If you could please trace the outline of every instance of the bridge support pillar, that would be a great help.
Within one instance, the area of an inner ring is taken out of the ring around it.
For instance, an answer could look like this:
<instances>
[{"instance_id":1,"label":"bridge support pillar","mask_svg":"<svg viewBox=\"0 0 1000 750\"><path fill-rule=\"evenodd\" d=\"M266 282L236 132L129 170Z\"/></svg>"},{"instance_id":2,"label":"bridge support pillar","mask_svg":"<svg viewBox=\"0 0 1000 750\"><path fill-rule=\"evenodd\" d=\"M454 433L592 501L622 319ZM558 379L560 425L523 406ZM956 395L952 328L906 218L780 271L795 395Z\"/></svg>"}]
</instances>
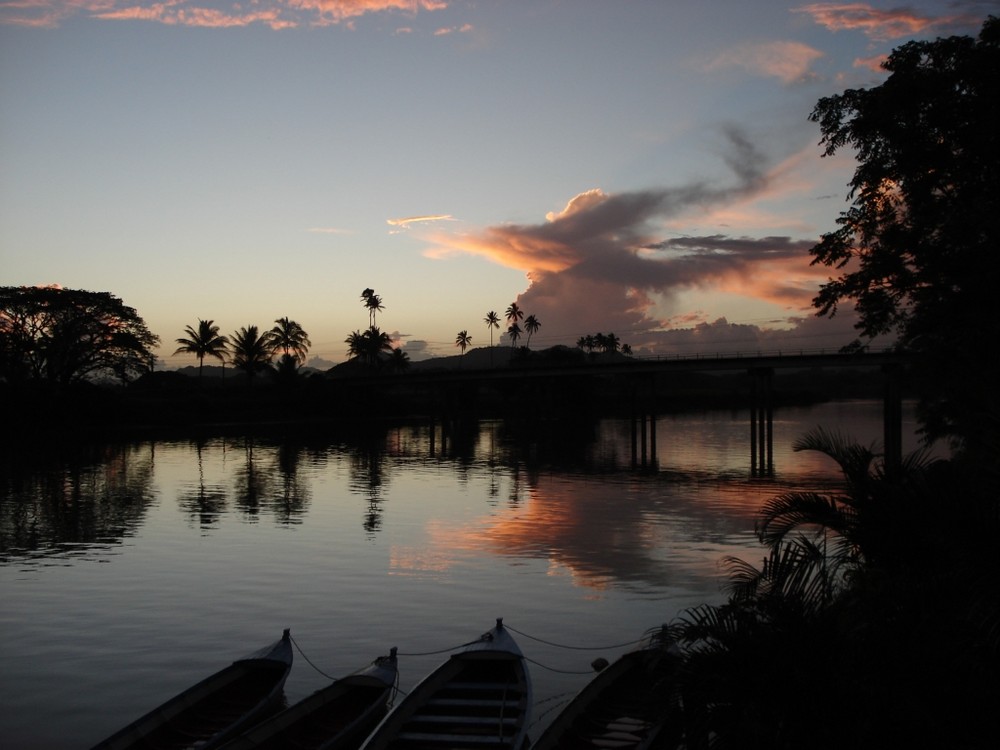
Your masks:
<instances>
[{"instance_id":1,"label":"bridge support pillar","mask_svg":"<svg viewBox=\"0 0 1000 750\"><path fill-rule=\"evenodd\" d=\"M774 476L773 448L773 368L753 368L748 371L752 378L750 416L751 476Z\"/></svg>"},{"instance_id":2,"label":"bridge support pillar","mask_svg":"<svg viewBox=\"0 0 1000 750\"><path fill-rule=\"evenodd\" d=\"M650 378L649 382L636 384L632 391L632 415L630 420L631 432L631 460L633 468L651 466L656 468L657 460L656 425L654 392L655 388L654 381ZM648 398L643 398L641 394L642 389L647 392Z\"/></svg>"}]
</instances>

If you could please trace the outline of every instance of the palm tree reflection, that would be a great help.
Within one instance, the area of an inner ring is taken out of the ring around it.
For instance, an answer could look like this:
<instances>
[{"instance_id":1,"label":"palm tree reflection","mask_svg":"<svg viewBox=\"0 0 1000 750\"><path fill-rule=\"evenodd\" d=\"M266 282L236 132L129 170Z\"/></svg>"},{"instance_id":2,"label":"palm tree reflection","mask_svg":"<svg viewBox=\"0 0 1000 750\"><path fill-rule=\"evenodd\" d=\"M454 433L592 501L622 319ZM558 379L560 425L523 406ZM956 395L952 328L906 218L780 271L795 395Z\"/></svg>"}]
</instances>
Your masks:
<instances>
[{"instance_id":1,"label":"palm tree reflection","mask_svg":"<svg viewBox=\"0 0 1000 750\"><path fill-rule=\"evenodd\" d=\"M193 520L197 519L199 529L206 530L218 524L220 515L225 511L227 501L227 494L224 486L220 484L206 484L205 479L203 450L205 446L205 440L198 440L195 445L197 458L198 476L197 486L179 496L178 501L181 507Z\"/></svg>"}]
</instances>

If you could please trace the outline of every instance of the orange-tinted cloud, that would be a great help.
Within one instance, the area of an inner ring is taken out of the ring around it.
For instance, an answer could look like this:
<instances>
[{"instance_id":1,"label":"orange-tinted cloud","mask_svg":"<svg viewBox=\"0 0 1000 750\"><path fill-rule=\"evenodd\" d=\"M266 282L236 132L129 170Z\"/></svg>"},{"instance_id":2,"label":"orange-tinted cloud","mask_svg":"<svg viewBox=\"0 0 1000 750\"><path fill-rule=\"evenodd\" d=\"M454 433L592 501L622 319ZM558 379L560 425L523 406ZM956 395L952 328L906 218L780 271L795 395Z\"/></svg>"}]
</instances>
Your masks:
<instances>
[{"instance_id":1,"label":"orange-tinted cloud","mask_svg":"<svg viewBox=\"0 0 1000 750\"><path fill-rule=\"evenodd\" d=\"M437 11L447 7L445 0L257 0L247 5L211 0L172 0L136 2L132 0L12 0L0 3L0 24L53 28L69 17L83 15L102 20L145 20L170 25L218 28L263 25L277 30L302 26L348 25L356 19L368 14L392 11L413 14L423 11Z\"/></svg>"},{"instance_id":2,"label":"orange-tinted cloud","mask_svg":"<svg viewBox=\"0 0 1000 750\"><path fill-rule=\"evenodd\" d=\"M709 211L768 194L772 173L765 171L762 157L738 132L732 131L729 164L737 178L728 188L700 183L679 187L613 194L594 189L575 196L561 211L549 213L544 223L499 225L468 234L437 233L427 254L438 258L457 253L480 255L502 265L525 271L532 283L517 302L543 322L542 336L574 340L582 333L612 330L633 340L664 328L678 294L695 289L751 298L786 311L786 315L803 315L826 274L809 266L808 250L817 238L795 239L787 236L737 237L721 235L663 238L664 228L671 219L698 210Z\"/></svg>"},{"instance_id":3,"label":"orange-tinted cloud","mask_svg":"<svg viewBox=\"0 0 1000 750\"><path fill-rule=\"evenodd\" d=\"M707 70L714 70L735 67L740 67L758 75L775 77L788 84L809 80L816 76L810 69L812 63L823 56L822 52L799 42L777 41L763 44L746 44L729 49L719 55L707 65Z\"/></svg>"},{"instance_id":4,"label":"orange-tinted cloud","mask_svg":"<svg viewBox=\"0 0 1000 750\"><path fill-rule=\"evenodd\" d=\"M885 41L939 32L949 29L982 23L982 16L961 13L932 17L905 6L889 9L876 8L866 3L813 3L792 10L811 16L814 21L833 32L848 30L860 31L870 38L880 41Z\"/></svg>"}]
</instances>

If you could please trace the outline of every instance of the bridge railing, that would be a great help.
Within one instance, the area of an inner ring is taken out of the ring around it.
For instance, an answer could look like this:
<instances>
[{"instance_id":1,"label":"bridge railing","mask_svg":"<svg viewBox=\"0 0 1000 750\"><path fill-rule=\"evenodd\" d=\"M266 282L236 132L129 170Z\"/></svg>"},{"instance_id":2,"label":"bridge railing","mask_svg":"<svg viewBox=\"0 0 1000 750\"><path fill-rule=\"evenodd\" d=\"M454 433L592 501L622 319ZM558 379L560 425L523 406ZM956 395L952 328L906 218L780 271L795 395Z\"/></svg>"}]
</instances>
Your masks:
<instances>
[{"instance_id":1,"label":"bridge railing","mask_svg":"<svg viewBox=\"0 0 1000 750\"><path fill-rule=\"evenodd\" d=\"M687 361L731 359L772 358L818 356L833 356L838 355L847 358L860 354L894 354L894 349L887 347L879 349L869 349L862 352L846 352L839 348L809 348L790 349L719 351L712 353L706 352L632 355L633 359L644 361Z\"/></svg>"}]
</instances>

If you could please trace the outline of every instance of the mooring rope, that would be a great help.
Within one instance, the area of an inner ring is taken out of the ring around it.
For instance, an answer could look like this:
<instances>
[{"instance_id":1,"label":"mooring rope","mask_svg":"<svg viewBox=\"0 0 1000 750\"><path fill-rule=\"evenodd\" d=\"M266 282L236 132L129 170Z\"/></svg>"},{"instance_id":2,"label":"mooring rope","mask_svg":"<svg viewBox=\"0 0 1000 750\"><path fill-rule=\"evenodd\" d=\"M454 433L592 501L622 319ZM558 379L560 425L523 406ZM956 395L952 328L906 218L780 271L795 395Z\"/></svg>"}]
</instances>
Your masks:
<instances>
[{"instance_id":1,"label":"mooring rope","mask_svg":"<svg viewBox=\"0 0 1000 750\"><path fill-rule=\"evenodd\" d=\"M294 637L289 636L291 641L305 661L321 675L332 681L336 679L326 673L314 664L304 652L296 641Z\"/></svg>"},{"instance_id":2,"label":"mooring rope","mask_svg":"<svg viewBox=\"0 0 1000 750\"><path fill-rule=\"evenodd\" d=\"M562 644L536 637L514 628L509 625L505 624L507 629L529 639L551 646L564 649L573 650L596 651L617 649L635 645L643 642L642 638L623 643L603 646L582 646Z\"/></svg>"},{"instance_id":3,"label":"mooring rope","mask_svg":"<svg viewBox=\"0 0 1000 750\"><path fill-rule=\"evenodd\" d=\"M436 655L452 652L480 642L484 639L480 637L471 641L451 647L434 651L422 652L397 652L398 656L417 657Z\"/></svg>"},{"instance_id":4,"label":"mooring rope","mask_svg":"<svg viewBox=\"0 0 1000 750\"><path fill-rule=\"evenodd\" d=\"M564 670L548 666L528 657L524 657L525 661L552 672L571 675L584 675L593 673L594 669L582 670Z\"/></svg>"}]
</instances>

